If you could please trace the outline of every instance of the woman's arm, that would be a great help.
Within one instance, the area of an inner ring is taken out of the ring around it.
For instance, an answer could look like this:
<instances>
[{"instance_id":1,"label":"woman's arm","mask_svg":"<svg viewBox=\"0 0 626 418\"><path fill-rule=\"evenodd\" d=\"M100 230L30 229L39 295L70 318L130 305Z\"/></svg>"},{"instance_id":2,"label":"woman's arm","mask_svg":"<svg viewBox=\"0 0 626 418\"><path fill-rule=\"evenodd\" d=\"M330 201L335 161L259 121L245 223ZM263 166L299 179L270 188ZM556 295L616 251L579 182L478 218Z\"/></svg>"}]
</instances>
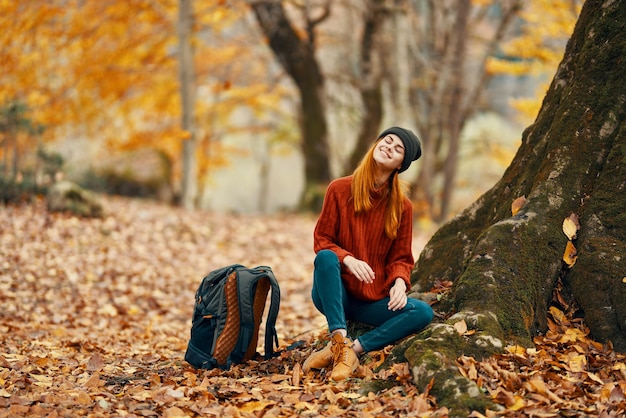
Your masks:
<instances>
[{"instance_id":1,"label":"woman's arm","mask_svg":"<svg viewBox=\"0 0 626 418\"><path fill-rule=\"evenodd\" d=\"M412 227L413 223L412 214L412 206L409 200L406 199L401 221L396 238L393 242L388 254L385 270L387 287L391 288L394 284L397 278L401 278L405 283L407 289L411 286L410 279L410 274L414 264L414 258L412 252Z\"/></svg>"},{"instance_id":2,"label":"woman's arm","mask_svg":"<svg viewBox=\"0 0 626 418\"><path fill-rule=\"evenodd\" d=\"M339 259L340 263L343 263L345 257L352 254L340 246L338 242L338 238L339 224L341 216L341 207L347 204L348 197L342 196L342 192L337 181L333 181L329 186L324 197L323 205L314 230L314 250L316 253L325 249L330 250L336 253Z\"/></svg>"}]
</instances>

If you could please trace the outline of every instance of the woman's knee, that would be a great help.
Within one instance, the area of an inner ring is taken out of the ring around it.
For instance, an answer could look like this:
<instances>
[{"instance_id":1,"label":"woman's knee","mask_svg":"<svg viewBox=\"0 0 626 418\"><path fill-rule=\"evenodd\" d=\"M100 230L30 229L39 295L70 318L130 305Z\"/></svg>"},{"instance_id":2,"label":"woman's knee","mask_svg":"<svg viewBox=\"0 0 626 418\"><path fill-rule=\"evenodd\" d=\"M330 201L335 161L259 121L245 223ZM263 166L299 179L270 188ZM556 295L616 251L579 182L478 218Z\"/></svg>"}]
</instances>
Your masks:
<instances>
[{"instance_id":1,"label":"woman's knee","mask_svg":"<svg viewBox=\"0 0 626 418\"><path fill-rule=\"evenodd\" d=\"M416 331L420 330L428 325L433 320L434 316L434 312L430 305L423 301L415 299L409 299L410 308L408 313L410 316L410 323L414 324L415 330Z\"/></svg>"},{"instance_id":2,"label":"woman's knee","mask_svg":"<svg viewBox=\"0 0 626 418\"><path fill-rule=\"evenodd\" d=\"M317 268L324 266L328 266L334 264L338 264L339 262L338 258L335 252L331 250L320 250L316 255L314 262L314 266Z\"/></svg>"},{"instance_id":3,"label":"woman's knee","mask_svg":"<svg viewBox=\"0 0 626 418\"><path fill-rule=\"evenodd\" d=\"M325 292L330 288L335 288L341 284L341 270L337 256L332 250L322 250L317 253L314 262L314 267L313 294L318 293L318 298L322 296L319 292Z\"/></svg>"}]
</instances>

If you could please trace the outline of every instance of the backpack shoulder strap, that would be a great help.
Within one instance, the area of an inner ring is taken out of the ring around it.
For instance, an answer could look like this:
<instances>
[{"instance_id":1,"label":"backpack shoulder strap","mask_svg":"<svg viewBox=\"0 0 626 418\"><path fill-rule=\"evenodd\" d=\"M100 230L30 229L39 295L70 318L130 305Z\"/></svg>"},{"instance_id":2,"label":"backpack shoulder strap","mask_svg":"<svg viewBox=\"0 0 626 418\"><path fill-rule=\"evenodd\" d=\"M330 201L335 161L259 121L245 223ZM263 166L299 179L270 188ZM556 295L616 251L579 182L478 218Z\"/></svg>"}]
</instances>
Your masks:
<instances>
[{"instance_id":1,"label":"backpack shoulder strap","mask_svg":"<svg viewBox=\"0 0 626 418\"><path fill-rule=\"evenodd\" d=\"M243 267L238 269L238 290L240 294L240 303L248 304L240 310L242 330L246 335L241 339L242 346L237 348L244 351L252 337L251 333L254 328L254 319L253 310L251 305L254 298L252 290L259 279L267 277L269 281L271 292L270 306L267 317L265 335L264 357L267 359L271 358L273 354L273 342L278 348L278 339L275 327L280 303L280 288L270 266L258 266L253 268L247 268Z\"/></svg>"},{"instance_id":2,"label":"backpack shoulder strap","mask_svg":"<svg viewBox=\"0 0 626 418\"><path fill-rule=\"evenodd\" d=\"M272 270L268 266L267 274L271 287L271 293L270 306L266 322L265 340L264 355L267 360L272 357L274 353L274 344L277 349L279 343L275 326L279 310L280 302L280 288L278 282L275 277Z\"/></svg>"}]
</instances>

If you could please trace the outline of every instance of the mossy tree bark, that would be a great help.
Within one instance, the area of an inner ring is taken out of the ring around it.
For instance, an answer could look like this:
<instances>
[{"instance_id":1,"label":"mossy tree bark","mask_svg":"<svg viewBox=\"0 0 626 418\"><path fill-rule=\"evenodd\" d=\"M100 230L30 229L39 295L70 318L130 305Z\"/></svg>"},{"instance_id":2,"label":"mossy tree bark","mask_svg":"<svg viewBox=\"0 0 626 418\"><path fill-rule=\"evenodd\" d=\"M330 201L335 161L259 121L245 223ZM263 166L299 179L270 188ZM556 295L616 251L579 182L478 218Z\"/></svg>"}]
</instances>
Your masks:
<instances>
[{"instance_id":1,"label":"mossy tree bark","mask_svg":"<svg viewBox=\"0 0 626 418\"><path fill-rule=\"evenodd\" d=\"M536 121L524 131L518 153L498 183L461 214L440 228L423 250L414 268L412 295L427 292L441 279L454 282L446 299L437 305L447 319L443 324L435 324L405 346L404 354L411 365L416 383L421 388L434 381L431 393L461 416L469 409L482 408L486 401L472 382L459 376L453 361L462 354L481 358L501 351L507 343L532 347L533 337L546 330L546 316L556 283L561 279L582 310L593 337L613 344L616 350L626 351L626 213L626 82L626 2L610 0L588 0L585 4L556 74L547 93ZM563 220L573 212L579 217L581 228L573 243L578 251L577 262L570 269L562 260L568 240L562 229ZM460 337L451 324L462 319L476 332L468 337ZM513 216L511 202L523 196L527 199L525 205Z\"/></svg>"}]
</instances>

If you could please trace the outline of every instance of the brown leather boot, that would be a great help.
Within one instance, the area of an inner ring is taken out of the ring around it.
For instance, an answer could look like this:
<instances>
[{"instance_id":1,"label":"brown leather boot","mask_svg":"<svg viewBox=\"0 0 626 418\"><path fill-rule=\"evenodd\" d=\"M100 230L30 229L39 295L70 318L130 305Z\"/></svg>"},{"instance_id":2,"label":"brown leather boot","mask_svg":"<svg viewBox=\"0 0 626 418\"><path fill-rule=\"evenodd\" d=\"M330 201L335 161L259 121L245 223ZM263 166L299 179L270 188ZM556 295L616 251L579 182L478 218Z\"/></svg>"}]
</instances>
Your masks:
<instances>
[{"instance_id":1,"label":"brown leather boot","mask_svg":"<svg viewBox=\"0 0 626 418\"><path fill-rule=\"evenodd\" d=\"M332 365L333 355L331 348L332 343L330 341L324 348L313 352L305 361L302 367L303 372L306 373L312 369L321 369L330 367Z\"/></svg>"},{"instance_id":2,"label":"brown leather boot","mask_svg":"<svg viewBox=\"0 0 626 418\"><path fill-rule=\"evenodd\" d=\"M331 339L331 350L333 354L333 368L330 376L332 380L337 381L343 380L351 376L354 371L359 365L359 361L355 352L352 348L352 342L349 338L343 337L341 334L337 333Z\"/></svg>"}]
</instances>

